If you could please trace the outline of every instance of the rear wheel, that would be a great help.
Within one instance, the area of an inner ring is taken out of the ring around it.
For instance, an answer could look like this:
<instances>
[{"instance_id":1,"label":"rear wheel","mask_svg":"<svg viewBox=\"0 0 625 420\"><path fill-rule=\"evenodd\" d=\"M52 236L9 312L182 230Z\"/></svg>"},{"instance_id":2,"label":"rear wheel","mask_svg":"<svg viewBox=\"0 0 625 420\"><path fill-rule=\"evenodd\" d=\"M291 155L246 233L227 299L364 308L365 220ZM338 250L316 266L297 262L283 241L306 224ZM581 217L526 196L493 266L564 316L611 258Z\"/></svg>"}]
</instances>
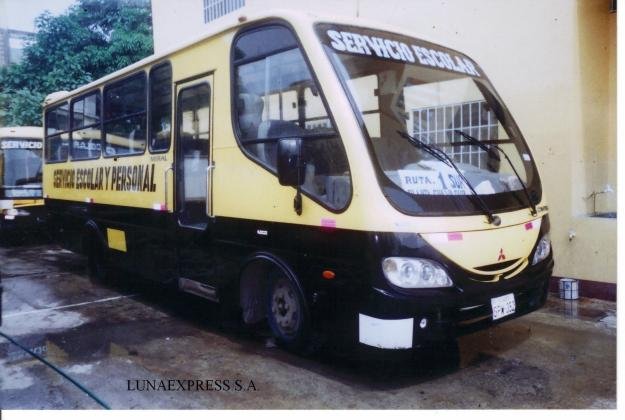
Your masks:
<instances>
[{"instance_id":1,"label":"rear wheel","mask_svg":"<svg viewBox=\"0 0 625 420\"><path fill-rule=\"evenodd\" d=\"M277 272L272 276L269 291L267 316L269 325L278 342L283 346L292 351L301 351L306 349L309 339L309 326L307 306L300 288L297 283L282 272Z\"/></svg>"},{"instance_id":2,"label":"rear wheel","mask_svg":"<svg viewBox=\"0 0 625 420\"><path fill-rule=\"evenodd\" d=\"M89 242L88 262L89 274L91 280L100 283L107 283L111 282L111 271L106 248L101 239L95 234L91 234Z\"/></svg>"}]
</instances>

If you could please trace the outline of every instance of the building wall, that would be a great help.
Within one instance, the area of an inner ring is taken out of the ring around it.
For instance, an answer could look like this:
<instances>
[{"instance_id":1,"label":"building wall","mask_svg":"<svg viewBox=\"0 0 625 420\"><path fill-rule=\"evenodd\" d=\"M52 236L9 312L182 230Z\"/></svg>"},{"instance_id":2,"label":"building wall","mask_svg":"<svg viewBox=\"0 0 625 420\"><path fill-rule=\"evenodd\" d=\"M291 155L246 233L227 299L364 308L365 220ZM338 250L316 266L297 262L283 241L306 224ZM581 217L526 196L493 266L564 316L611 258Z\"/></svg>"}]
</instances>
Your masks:
<instances>
[{"instance_id":1,"label":"building wall","mask_svg":"<svg viewBox=\"0 0 625 420\"><path fill-rule=\"evenodd\" d=\"M7 48L5 47L8 43L7 39L7 33L1 26L0 29L0 67L4 66L8 64L8 57Z\"/></svg>"},{"instance_id":2,"label":"building wall","mask_svg":"<svg viewBox=\"0 0 625 420\"><path fill-rule=\"evenodd\" d=\"M24 48L34 39L34 33L33 33L10 29L6 29L0 26L0 67L6 66L10 64L16 64L20 62L22 58Z\"/></svg>"},{"instance_id":3,"label":"building wall","mask_svg":"<svg viewBox=\"0 0 625 420\"><path fill-rule=\"evenodd\" d=\"M550 207L553 243L556 261L555 275L612 283L616 283L616 219L592 217L593 200L586 198L595 191L614 190L596 196L596 212L616 212L616 13L609 13L610 0L396 0L389 2L374 0L290 0L246 0L246 7L219 19L233 19L257 9L286 8L380 20L416 34L423 38L463 51L476 60L490 77L523 131L537 161ZM152 0L155 48L158 52L205 31L202 0L186 0L175 2Z\"/></svg>"},{"instance_id":4,"label":"building wall","mask_svg":"<svg viewBox=\"0 0 625 420\"><path fill-rule=\"evenodd\" d=\"M204 24L203 5L203 0L181 0L177 1L163 0L151 0L152 10L153 32L154 52L158 53L167 49L187 39L196 37L208 27Z\"/></svg>"}]
</instances>

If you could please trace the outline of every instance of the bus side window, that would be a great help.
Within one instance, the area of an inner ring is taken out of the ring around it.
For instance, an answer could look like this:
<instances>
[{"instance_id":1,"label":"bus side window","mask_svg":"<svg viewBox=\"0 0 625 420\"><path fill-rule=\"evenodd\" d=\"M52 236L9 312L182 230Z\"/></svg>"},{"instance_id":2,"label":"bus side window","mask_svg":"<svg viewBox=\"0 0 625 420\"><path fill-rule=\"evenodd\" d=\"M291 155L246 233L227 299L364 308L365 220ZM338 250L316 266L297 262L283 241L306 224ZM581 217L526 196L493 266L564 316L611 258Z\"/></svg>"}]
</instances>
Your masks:
<instances>
[{"instance_id":1,"label":"bus side window","mask_svg":"<svg viewBox=\"0 0 625 420\"><path fill-rule=\"evenodd\" d=\"M76 101L72 102L71 110L72 114L71 123L72 128L71 151L71 155L72 159L80 160L87 159L94 159L100 157L101 147L101 129L100 125L101 119L101 96L98 90Z\"/></svg>"},{"instance_id":2,"label":"bus side window","mask_svg":"<svg viewBox=\"0 0 625 420\"><path fill-rule=\"evenodd\" d=\"M147 124L146 101L146 74L142 72L104 87L104 112L105 156L112 156L142 154L146 149L146 128Z\"/></svg>"},{"instance_id":3,"label":"bus side window","mask_svg":"<svg viewBox=\"0 0 625 420\"><path fill-rule=\"evenodd\" d=\"M47 111L45 117L46 132L45 135L45 157L47 162L65 162L68 157L69 136L68 132L69 128L69 107L68 103L64 103Z\"/></svg>"},{"instance_id":4,"label":"bus side window","mask_svg":"<svg viewBox=\"0 0 625 420\"><path fill-rule=\"evenodd\" d=\"M335 129L320 91L294 35L285 27L276 24L244 32L235 39L233 56L235 104L235 120L241 145L248 154L263 166L275 173L277 141L282 138L296 137L304 139L302 151L306 166L303 191L327 207L336 210L344 209L351 197L351 183L349 167L341 139Z\"/></svg>"},{"instance_id":5,"label":"bus side window","mask_svg":"<svg viewBox=\"0 0 625 420\"><path fill-rule=\"evenodd\" d=\"M244 34L235 41L236 106L236 110L241 141L247 151L265 165L275 171L276 165L276 140L281 137L300 136L305 132L299 125L297 112L293 112L298 107L295 86L299 81L311 79L294 37L287 28L279 26L270 26Z\"/></svg>"},{"instance_id":6,"label":"bus side window","mask_svg":"<svg viewBox=\"0 0 625 420\"><path fill-rule=\"evenodd\" d=\"M150 72L149 85L150 83L150 135L149 148L151 152L164 152L169 150L171 135L172 81L172 71L170 63L163 63L152 68Z\"/></svg>"}]
</instances>

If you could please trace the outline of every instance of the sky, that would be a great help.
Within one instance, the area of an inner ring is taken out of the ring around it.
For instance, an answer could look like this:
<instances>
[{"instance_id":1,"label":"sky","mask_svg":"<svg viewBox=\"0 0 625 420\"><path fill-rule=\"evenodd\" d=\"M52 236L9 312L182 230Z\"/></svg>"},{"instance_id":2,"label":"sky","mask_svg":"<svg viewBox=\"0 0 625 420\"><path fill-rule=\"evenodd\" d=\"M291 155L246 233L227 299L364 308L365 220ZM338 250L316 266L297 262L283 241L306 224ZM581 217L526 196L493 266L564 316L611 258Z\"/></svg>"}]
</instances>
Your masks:
<instances>
[{"instance_id":1,"label":"sky","mask_svg":"<svg viewBox=\"0 0 625 420\"><path fill-rule=\"evenodd\" d=\"M76 0L0 0L0 27L31 32L35 31L34 19L46 10L49 10L53 15L57 15L65 11L70 5L74 4Z\"/></svg>"}]
</instances>

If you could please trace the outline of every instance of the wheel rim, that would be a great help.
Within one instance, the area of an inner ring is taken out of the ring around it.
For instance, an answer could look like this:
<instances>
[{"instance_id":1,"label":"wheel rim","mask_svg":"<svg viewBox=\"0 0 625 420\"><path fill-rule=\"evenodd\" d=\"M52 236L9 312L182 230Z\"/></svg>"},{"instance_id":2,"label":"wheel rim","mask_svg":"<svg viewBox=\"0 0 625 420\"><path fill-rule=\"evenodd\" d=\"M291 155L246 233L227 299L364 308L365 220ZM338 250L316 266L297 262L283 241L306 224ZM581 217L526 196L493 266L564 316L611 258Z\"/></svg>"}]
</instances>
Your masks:
<instances>
[{"instance_id":1,"label":"wheel rim","mask_svg":"<svg viewBox=\"0 0 625 420\"><path fill-rule=\"evenodd\" d=\"M277 327L284 335L293 335L297 330L299 326L301 312L297 292L293 288L288 280L281 278L277 282L273 289L271 300L271 311Z\"/></svg>"}]
</instances>

